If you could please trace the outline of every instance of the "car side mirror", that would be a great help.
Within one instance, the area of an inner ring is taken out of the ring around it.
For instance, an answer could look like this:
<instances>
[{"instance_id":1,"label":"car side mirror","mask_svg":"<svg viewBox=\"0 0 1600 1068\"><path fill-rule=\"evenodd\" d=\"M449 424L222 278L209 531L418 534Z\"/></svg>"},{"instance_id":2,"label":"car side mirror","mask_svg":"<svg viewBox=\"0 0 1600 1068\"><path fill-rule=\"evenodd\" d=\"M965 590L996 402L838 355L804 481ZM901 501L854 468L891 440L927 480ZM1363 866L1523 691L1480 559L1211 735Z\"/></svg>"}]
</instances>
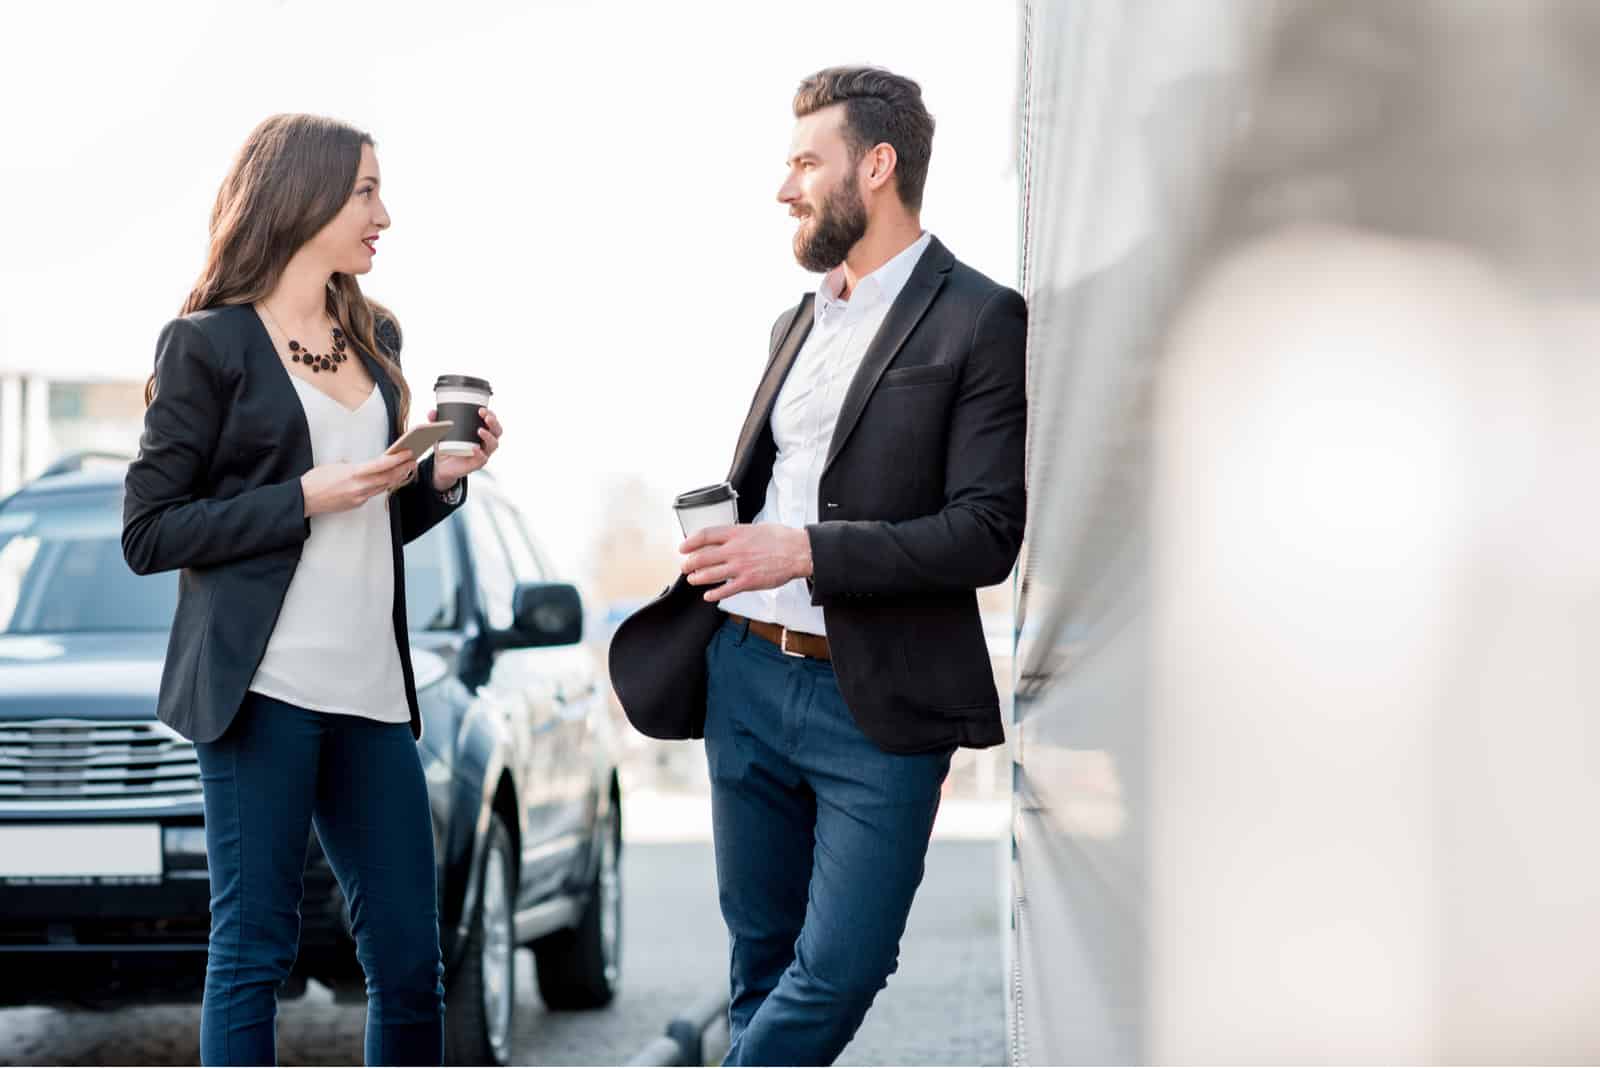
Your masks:
<instances>
[{"instance_id":1,"label":"car side mirror","mask_svg":"<svg viewBox=\"0 0 1600 1068\"><path fill-rule=\"evenodd\" d=\"M583 639L583 603L576 587L566 583L536 582L518 584L513 595L513 626L505 644L524 647L544 647L576 644Z\"/></svg>"}]
</instances>

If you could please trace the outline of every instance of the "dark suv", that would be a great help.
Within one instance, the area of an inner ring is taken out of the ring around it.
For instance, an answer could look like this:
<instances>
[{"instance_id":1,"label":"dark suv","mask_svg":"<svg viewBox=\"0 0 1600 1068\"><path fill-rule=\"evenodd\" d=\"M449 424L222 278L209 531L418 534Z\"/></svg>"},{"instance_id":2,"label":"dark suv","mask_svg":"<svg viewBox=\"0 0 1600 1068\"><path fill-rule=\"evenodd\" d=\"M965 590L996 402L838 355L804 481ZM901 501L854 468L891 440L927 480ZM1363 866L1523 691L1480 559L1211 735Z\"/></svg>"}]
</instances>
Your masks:
<instances>
[{"instance_id":1,"label":"dark suv","mask_svg":"<svg viewBox=\"0 0 1600 1068\"><path fill-rule=\"evenodd\" d=\"M134 576L120 547L122 467L49 474L0 503L0 1005L67 1003L96 1006L196 997L202 986L209 921L209 898L200 785L193 746L154 718L157 687L177 590L177 575ZM540 992L552 1010L607 1005L617 988L620 947L620 799L611 726L595 660L581 640L584 612L576 588L557 579L520 515L489 478L475 474L468 502L458 513L406 548L406 596L424 730L420 750L431 800L447 993L447 1057L454 1063L507 1063L514 1004L514 948L534 948ZM293 997L313 977L349 1000L364 997L344 901L313 834L308 849L299 956L284 993Z\"/></svg>"}]
</instances>

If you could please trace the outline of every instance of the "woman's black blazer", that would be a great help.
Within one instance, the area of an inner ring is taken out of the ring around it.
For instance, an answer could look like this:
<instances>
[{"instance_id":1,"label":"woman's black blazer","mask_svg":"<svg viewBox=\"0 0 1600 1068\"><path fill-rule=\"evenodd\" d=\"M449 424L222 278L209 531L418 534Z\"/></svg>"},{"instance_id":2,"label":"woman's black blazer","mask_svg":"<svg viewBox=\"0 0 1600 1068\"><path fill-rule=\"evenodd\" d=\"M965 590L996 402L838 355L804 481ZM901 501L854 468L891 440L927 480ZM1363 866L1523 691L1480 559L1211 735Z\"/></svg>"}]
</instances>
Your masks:
<instances>
[{"instance_id":1,"label":"woman's black blazer","mask_svg":"<svg viewBox=\"0 0 1600 1068\"><path fill-rule=\"evenodd\" d=\"M162 330L156 351L156 396L146 412L139 452L126 474L122 547L129 566L139 575L180 568L179 597L160 685L157 716L184 736L201 743L219 738L231 723L264 654L309 531L300 479L314 464L310 436L301 401L258 316L249 305L207 309L172 321ZM418 478L391 497L390 524L394 566L393 636L400 654L413 736L420 737L421 727L408 639L402 548L455 510L432 487L432 458L422 463ZM397 388L369 353L358 353L386 402L390 443L396 438ZM380 344L398 360L399 333L388 320L380 324Z\"/></svg>"}]
</instances>

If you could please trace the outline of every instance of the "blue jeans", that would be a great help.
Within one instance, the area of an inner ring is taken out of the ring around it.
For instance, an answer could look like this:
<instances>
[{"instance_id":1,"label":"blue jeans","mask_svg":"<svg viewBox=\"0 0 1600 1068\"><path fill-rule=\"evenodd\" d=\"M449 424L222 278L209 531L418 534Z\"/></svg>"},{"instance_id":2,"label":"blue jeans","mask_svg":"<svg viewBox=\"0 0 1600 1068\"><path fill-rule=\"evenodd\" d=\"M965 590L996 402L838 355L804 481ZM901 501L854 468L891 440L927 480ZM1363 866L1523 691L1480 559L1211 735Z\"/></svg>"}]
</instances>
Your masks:
<instances>
[{"instance_id":1,"label":"blue jeans","mask_svg":"<svg viewBox=\"0 0 1600 1068\"><path fill-rule=\"evenodd\" d=\"M303 870L312 823L349 905L358 957L367 979L366 1064L441 1064L443 1055L443 990L430 810L419 755L408 724L384 724L355 716L314 712L250 692L224 736L196 746L202 775L212 920L201 1023L201 1057L203 1064L274 1064L277 988L291 970L299 943Z\"/></svg>"},{"instance_id":2,"label":"blue jeans","mask_svg":"<svg viewBox=\"0 0 1600 1068\"><path fill-rule=\"evenodd\" d=\"M716 632L707 650L709 690L705 738L712 788L715 851L721 908L730 934L730 1047L725 1064L831 1064L851 1040L876 994L896 969L898 949L924 862L951 750L914 755L887 754L867 738L853 721L828 663L791 657L731 620Z\"/></svg>"}]
</instances>

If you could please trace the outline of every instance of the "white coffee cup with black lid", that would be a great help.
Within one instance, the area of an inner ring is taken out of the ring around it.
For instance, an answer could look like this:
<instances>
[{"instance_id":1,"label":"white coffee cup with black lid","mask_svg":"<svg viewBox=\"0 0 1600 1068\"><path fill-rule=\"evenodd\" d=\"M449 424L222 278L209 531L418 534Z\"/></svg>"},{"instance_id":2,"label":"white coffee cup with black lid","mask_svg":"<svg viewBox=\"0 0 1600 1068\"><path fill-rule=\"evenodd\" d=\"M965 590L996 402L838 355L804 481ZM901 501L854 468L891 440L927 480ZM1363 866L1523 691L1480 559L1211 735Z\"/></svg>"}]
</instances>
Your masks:
<instances>
[{"instance_id":1,"label":"white coffee cup with black lid","mask_svg":"<svg viewBox=\"0 0 1600 1068\"><path fill-rule=\"evenodd\" d=\"M722 482L682 493L674 499L674 507L684 534L686 538L703 529L716 526L730 526L738 523L737 494L729 482Z\"/></svg>"},{"instance_id":2,"label":"white coffee cup with black lid","mask_svg":"<svg viewBox=\"0 0 1600 1068\"><path fill-rule=\"evenodd\" d=\"M492 394L489 382L485 379L464 375L441 375L435 383L435 408L438 421L448 421L453 424L447 437L436 446L436 451L444 454L469 455L483 443L477 431L485 427L478 410L489 405Z\"/></svg>"}]
</instances>

